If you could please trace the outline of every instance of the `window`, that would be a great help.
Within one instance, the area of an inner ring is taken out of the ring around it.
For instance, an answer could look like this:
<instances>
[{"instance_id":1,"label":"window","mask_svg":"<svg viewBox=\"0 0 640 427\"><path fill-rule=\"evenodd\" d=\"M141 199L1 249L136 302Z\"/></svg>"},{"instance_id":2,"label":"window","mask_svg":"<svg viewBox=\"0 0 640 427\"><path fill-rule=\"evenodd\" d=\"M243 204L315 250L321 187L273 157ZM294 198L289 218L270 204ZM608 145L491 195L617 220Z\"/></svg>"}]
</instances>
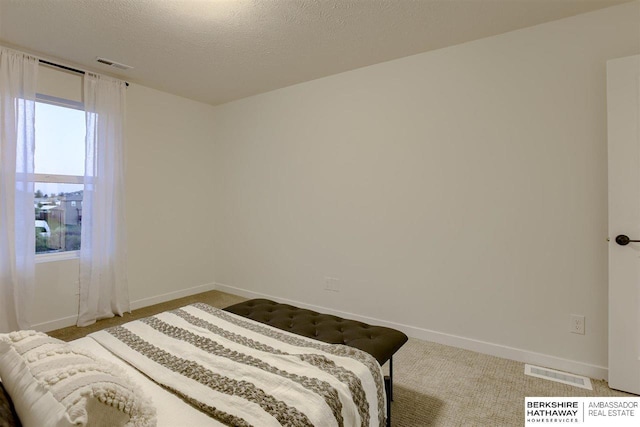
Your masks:
<instances>
[{"instance_id":1,"label":"window","mask_svg":"<svg viewBox=\"0 0 640 427\"><path fill-rule=\"evenodd\" d=\"M35 236L35 250L37 254L66 252L79 250L82 218L83 181L85 164L85 115L82 103L38 94L35 110L35 156L34 160L35 180L34 188Z\"/></svg>"}]
</instances>

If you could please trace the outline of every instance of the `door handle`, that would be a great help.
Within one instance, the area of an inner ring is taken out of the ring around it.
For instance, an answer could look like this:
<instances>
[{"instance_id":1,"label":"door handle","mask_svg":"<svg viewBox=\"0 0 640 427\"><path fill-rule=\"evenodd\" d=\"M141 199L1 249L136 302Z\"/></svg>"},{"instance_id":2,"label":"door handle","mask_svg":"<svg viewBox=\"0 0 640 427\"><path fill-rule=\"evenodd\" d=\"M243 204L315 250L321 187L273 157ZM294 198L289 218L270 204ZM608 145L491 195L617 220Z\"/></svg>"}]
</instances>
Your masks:
<instances>
[{"instance_id":1,"label":"door handle","mask_svg":"<svg viewBox=\"0 0 640 427\"><path fill-rule=\"evenodd\" d=\"M627 236L622 234L617 236L616 236L615 240L617 244L624 246L629 244L631 242L640 242L640 240L632 240Z\"/></svg>"}]
</instances>

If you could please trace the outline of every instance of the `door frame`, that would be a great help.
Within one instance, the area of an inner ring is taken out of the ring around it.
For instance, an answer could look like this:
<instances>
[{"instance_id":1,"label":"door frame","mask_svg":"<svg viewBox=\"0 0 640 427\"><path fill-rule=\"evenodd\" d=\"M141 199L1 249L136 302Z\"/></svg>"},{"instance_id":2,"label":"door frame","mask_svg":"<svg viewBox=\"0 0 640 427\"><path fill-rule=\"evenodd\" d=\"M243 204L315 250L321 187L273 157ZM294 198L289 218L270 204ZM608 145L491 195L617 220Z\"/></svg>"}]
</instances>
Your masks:
<instances>
[{"instance_id":1,"label":"door frame","mask_svg":"<svg viewBox=\"0 0 640 427\"><path fill-rule=\"evenodd\" d=\"M608 165L609 225L609 299L608 303L609 319L608 380L611 388L640 395L640 243L631 243L625 246L619 245L615 240L616 236L622 234L627 235L632 239L640 239L640 88L640 54L630 57L614 59L607 62Z\"/></svg>"}]
</instances>

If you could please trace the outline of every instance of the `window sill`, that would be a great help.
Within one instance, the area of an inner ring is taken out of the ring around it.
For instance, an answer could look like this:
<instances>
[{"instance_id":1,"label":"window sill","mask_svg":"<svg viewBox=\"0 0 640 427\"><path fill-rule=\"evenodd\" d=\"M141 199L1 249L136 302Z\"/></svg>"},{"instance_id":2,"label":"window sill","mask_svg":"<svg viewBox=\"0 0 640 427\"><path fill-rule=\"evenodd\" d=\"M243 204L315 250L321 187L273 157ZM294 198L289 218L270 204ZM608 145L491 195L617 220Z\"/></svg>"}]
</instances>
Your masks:
<instances>
[{"instance_id":1,"label":"window sill","mask_svg":"<svg viewBox=\"0 0 640 427\"><path fill-rule=\"evenodd\" d=\"M77 259L79 259L80 255L80 251L65 251L67 252L39 254L36 254L35 259L35 264L44 263L62 261Z\"/></svg>"}]
</instances>

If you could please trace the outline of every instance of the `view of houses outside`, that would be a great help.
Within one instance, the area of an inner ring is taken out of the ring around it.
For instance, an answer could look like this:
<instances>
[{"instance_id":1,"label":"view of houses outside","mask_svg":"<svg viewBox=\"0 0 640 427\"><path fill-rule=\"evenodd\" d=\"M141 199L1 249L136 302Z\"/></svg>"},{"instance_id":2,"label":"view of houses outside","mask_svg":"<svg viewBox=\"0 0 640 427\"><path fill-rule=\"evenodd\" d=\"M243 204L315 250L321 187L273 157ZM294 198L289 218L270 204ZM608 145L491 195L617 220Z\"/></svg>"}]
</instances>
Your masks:
<instances>
[{"instance_id":1,"label":"view of houses outside","mask_svg":"<svg viewBox=\"0 0 640 427\"><path fill-rule=\"evenodd\" d=\"M42 97L38 93L38 99L42 98L44 102L36 102L35 115L35 151L34 155L35 175L34 191L35 235L35 250L38 254L80 250L82 216L84 163L85 159L85 114L82 108L70 101L69 106L65 100L51 97Z\"/></svg>"},{"instance_id":2,"label":"view of houses outside","mask_svg":"<svg viewBox=\"0 0 640 427\"><path fill-rule=\"evenodd\" d=\"M36 238L36 253L58 252L80 250L80 245L83 191L78 191L66 193L62 192L53 195L45 194L40 190L35 190L34 199Z\"/></svg>"}]
</instances>

